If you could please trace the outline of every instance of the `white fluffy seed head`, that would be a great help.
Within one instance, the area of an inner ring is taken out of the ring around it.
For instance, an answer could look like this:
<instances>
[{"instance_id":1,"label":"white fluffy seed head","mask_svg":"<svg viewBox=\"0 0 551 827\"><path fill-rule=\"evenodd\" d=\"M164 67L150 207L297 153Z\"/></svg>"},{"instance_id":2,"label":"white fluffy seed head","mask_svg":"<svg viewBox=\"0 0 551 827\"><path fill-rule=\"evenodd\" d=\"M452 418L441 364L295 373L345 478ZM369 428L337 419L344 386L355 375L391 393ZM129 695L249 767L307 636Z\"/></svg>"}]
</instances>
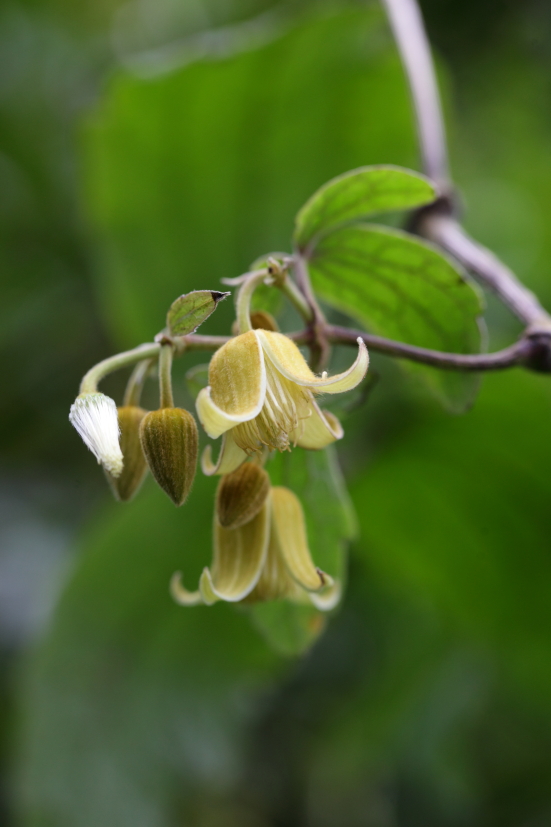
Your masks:
<instances>
[{"instance_id":1,"label":"white fluffy seed head","mask_svg":"<svg viewBox=\"0 0 551 827\"><path fill-rule=\"evenodd\" d=\"M119 477L123 468L123 457L119 443L119 429L117 409L115 402L110 397L98 392L81 394L75 401L70 410L69 419L81 437L85 444L98 460L113 477Z\"/></svg>"}]
</instances>

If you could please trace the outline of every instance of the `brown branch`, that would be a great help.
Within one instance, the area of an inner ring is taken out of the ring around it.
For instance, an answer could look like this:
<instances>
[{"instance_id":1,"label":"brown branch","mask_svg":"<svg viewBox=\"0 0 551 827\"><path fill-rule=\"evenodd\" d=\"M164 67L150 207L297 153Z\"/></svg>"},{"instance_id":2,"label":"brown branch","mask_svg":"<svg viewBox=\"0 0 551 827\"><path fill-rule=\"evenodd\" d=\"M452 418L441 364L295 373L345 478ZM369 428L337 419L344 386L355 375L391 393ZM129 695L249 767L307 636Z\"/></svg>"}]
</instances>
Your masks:
<instances>
[{"instance_id":1,"label":"brown branch","mask_svg":"<svg viewBox=\"0 0 551 827\"><path fill-rule=\"evenodd\" d=\"M419 211L413 223L413 230L436 243L452 255L484 284L496 293L500 298L527 327L529 333L539 333L549 337L549 349L551 354L551 317L536 298L494 254L469 237L454 217L453 188L449 178L445 132L438 88L429 45L417 0L383 0L407 77L414 105L423 169L441 188L442 196L437 202Z\"/></svg>"},{"instance_id":2,"label":"brown branch","mask_svg":"<svg viewBox=\"0 0 551 827\"><path fill-rule=\"evenodd\" d=\"M313 370L318 371L326 366L329 356L329 348L326 333L327 323L313 291L307 264L304 258L297 252L293 257L292 262L297 286L311 310L313 318L307 328L309 332L308 341L310 352L310 362Z\"/></svg>"},{"instance_id":3,"label":"brown branch","mask_svg":"<svg viewBox=\"0 0 551 827\"><path fill-rule=\"evenodd\" d=\"M490 354L467 354L449 353L415 346L367 333L363 331L328 324L326 329L328 340L333 344L354 345L360 337L370 349L393 357L402 358L439 368L458 371L486 371L504 369L529 362L536 345L530 338L524 338L507 348Z\"/></svg>"},{"instance_id":4,"label":"brown branch","mask_svg":"<svg viewBox=\"0 0 551 827\"><path fill-rule=\"evenodd\" d=\"M315 330L312 325L302 330L287 334L296 344L302 344L310 347L320 333L326 343L346 345L355 345L359 336L370 349L393 357L406 359L438 368L459 371L488 371L505 369L519 365L541 372L551 373L551 352L549 348L549 339L546 333L527 333L514 344L502 350L488 354L466 354L450 353L428 349L389 339L362 331L329 324L324 319ZM172 340L177 356L186 351L197 350L214 351L233 338L226 336L206 336L192 334L184 337L176 337Z\"/></svg>"},{"instance_id":5,"label":"brown branch","mask_svg":"<svg viewBox=\"0 0 551 827\"><path fill-rule=\"evenodd\" d=\"M423 236L436 243L450 254L467 269L477 275L479 279L497 295L528 328L532 332L551 332L551 318L542 306L536 296L521 283L509 268L490 251L470 237L453 216L440 213L430 209L426 211L420 211L416 219L416 229Z\"/></svg>"},{"instance_id":6,"label":"brown branch","mask_svg":"<svg viewBox=\"0 0 551 827\"><path fill-rule=\"evenodd\" d=\"M416 120L423 170L446 193L449 189L449 177L446 138L436 78L430 48L419 7L415 0L383 0L387 14L409 83Z\"/></svg>"},{"instance_id":7,"label":"brown branch","mask_svg":"<svg viewBox=\"0 0 551 827\"><path fill-rule=\"evenodd\" d=\"M214 351L226 344L232 337L228 336L209 336L197 334L191 334L184 336L176 336L171 339L175 349L175 355L181 355L185 352L192 351Z\"/></svg>"}]
</instances>

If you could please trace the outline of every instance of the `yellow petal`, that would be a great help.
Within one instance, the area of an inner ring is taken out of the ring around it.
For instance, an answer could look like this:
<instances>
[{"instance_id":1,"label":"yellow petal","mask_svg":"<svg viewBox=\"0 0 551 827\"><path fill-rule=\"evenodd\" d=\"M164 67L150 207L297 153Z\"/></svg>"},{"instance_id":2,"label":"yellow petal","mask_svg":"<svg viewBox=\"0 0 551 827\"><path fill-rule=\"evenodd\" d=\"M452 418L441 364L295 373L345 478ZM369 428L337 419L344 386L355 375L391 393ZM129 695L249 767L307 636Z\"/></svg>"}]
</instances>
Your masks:
<instances>
[{"instance_id":1,"label":"yellow petal","mask_svg":"<svg viewBox=\"0 0 551 827\"><path fill-rule=\"evenodd\" d=\"M359 351L356 359L352 366L345 372L332 376L316 377L311 371L299 350L293 342L282 334L260 330L256 332L261 341L264 352L282 374L297 384L308 387L316 391L327 393L340 393L356 387L365 375L369 364L369 357L367 349L362 339L358 338Z\"/></svg>"},{"instance_id":2,"label":"yellow petal","mask_svg":"<svg viewBox=\"0 0 551 827\"><path fill-rule=\"evenodd\" d=\"M336 440L341 439L344 433L341 425L337 418L331 413L327 411L322 411L313 399L310 404L313 413L307 419L303 419L293 433L289 435L290 442L295 441L298 446L306 449L317 450L324 448Z\"/></svg>"},{"instance_id":3,"label":"yellow petal","mask_svg":"<svg viewBox=\"0 0 551 827\"><path fill-rule=\"evenodd\" d=\"M257 415L254 411L251 416L249 410L241 415L229 415L213 403L211 396L211 387L209 386L199 392L196 402L196 408L198 417L205 431L211 438L215 439L240 423L252 418Z\"/></svg>"},{"instance_id":4,"label":"yellow petal","mask_svg":"<svg viewBox=\"0 0 551 827\"><path fill-rule=\"evenodd\" d=\"M232 339L216 352L212 358L209 367L209 384L211 388L211 397L214 404L230 416L243 417L246 413L250 419L259 413L265 394L266 381L262 348L255 331L250 331Z\"/></svg>"},{"instance_id":5,"label":"yellow petal","mask_svg":"<svg viewBox=\"0 0 551 827\"><path fill-rule=\"evenodd\" d=\"M247 457L247 454L239 447L235 444L231 430L225 433L222 438L222 442L217 461L213 464L211 445L206 446L201 459L201 467L204 474L208 476L213 475L224 475L236 470Z\"/></svg>"},{"instance_id":6,"label":"yellow petal","mask_svg":"<svg viewBox=\"0 0 551 827\"><path fill-rule=\"evenodd\" d=\"M266 558L268 548L270 525L270 503L269 498L260 511L251 521L236 529L224 529L215 517L214 532L214 558L211 570L205 568L199 586L204 602L210 603L217 599L233 602L241 600L253 590L259 580Z\"/></svg>"},{"instance_id":7,"label":"yellow petal","mask_svg":"<svg viewBox=\"0 0 551 827\"><path fill-rule=\"evenodd\" d=\"M316 376L311 370L296 344L289 338L281 333L263 330L257 330L256 332L265 353L280 372L289 379L300 385L308 385L316 381Z\"/></svg>"},{"instance_id":8,"label":"yellow petal","mask_svg":"<svg viewBox=\"0 0 551 827\"><path fill-rule=\"evenodd\" d=\"M216 352L212 358L209 368L209 386L201 390L196 401L197 415L210 438L216 438L238 424L252 419L260 413L266 394L266 374L262 350L256 331L250 331L232 339Z\"/></svg>"},{"instance_id":9,"label":"yellow petal","mask_svg":"<svg viewBox=\"0 0 551 827\"><path fill-rule=\"evenodd\" d=\"M184 587L182 580L182 572L175 572L171 579L169 588L171 596L179 605L190 606L201 604L203 602L199 591L191 592Z\"/></svg>"},{"instance_id":10,"label":"yellow petal","mask_svg":"<svg viewBox=\"0 0 551 827\"><path fill-rule=\"evenodd\" d=\"M212 582L212 578L209 567L205 567L202 573L199 584L199 589L202 600L208 606L212 605L220 599L213 589Z\"/></svg>"},{"instance_id":11,"label":"yellow petal","mask_svg":"<svg viewBox=\"0 0 551 827\"><path fill-rule=\"evenodd\" d=\"M271 492L272 510L272 516L275 540L279 546L279 551L292 578L307 591L318 591L333 584L332 578L316 567L312 560L308 546L304 516L302 505L294 493L285 487L273 487Z\"/></svg>"},{"instance_id":12,"label":"yellow petal","mask_svg":"<svg viewBox=\"0 0 551 827\"><path fill-rule=\"evenodd\" d=\"M270 538L267 555L258 583L245 600L249 603L277 600L288 598L298 592L306 598L306 593L298 587L289 574L279 551L279 547L272 523Z\"/></svg>"}]
</instances>

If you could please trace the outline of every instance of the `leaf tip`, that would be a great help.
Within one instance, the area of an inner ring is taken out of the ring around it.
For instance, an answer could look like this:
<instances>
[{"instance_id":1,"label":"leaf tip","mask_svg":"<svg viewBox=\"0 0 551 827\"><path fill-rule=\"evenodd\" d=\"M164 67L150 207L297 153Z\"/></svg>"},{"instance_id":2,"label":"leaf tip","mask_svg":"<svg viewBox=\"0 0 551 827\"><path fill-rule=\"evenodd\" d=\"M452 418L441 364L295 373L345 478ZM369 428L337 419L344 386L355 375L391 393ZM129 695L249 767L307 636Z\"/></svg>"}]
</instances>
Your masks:
<instances>
[{"instance_id":1,"label":"leaf tip","mask_svg":"<svg viewBox=\"0 0 551 827\"><path fill-rule=\"evenodd\" d=\"M231 295L231 292L229 292L211 291L211 295L213 300L216 304L221 301L227 298Z\"/></svg>"}]
</instances>

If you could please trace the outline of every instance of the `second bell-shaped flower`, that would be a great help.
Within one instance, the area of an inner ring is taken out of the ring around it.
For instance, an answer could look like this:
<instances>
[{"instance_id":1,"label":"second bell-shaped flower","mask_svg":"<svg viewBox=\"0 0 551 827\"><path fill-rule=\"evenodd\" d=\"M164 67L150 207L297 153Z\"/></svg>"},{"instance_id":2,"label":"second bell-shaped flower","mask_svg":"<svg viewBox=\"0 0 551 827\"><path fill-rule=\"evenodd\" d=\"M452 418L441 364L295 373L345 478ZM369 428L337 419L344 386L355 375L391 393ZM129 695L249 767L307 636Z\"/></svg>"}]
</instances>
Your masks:
<instances>
[{"instance_id":1,"label":"second bell-shaped flower","mask_svg":"<svg viewBox=\"0 0 551 827\"><path fill-rule=\"evenodd\" d=\"M359 352L354 364L345 372L332 376L317 376L312 372L298 348L291 339L280 333L258 329L249 331L232 339L215 353L209 366L209 385L200 392L197 401L198 416L207 434L214 438L231 431L232 452L236 454L235 461L260 450L265 446L271 449L286 450L292 445L313 449L319 449L340 438L343 432L339 422L331 413L322 411L313 397L319 393L340 393L354 388L363 378L367 370L369 359L366 347L362 340L358 338Z\"/></svg>"},{"instance_id":2,"label":"second bell-shaped flower","mask_svg":"<svg viewBox=\"0 0 551 827\"><path fill-rule=\"evenodd\" d=\"M323 611L329 611L337 605L341 596L341 584L316 566L309 550L304 512L300 501L290 489L280 486L270 488L267 473L246 462L242 469L248 469L252 474L246 474L240 469L222 480L218 493L214 525L214 551L212 565L203 570L197 591L190 592L183 585L180 572L176 572L171 581L171 592L177 603L186 606L202 604L211 605L218 601L252 603L281 600L312 605ZM223 500L231 500L240 489L251 507L256 501L256 512L246 523L238 522L233 528L222 525L220 517L228 515ZM263 477L268 483L263 490L263 500L255 495L250 484L256 478L258 483Z\"/></svg>"}]
</instances>

